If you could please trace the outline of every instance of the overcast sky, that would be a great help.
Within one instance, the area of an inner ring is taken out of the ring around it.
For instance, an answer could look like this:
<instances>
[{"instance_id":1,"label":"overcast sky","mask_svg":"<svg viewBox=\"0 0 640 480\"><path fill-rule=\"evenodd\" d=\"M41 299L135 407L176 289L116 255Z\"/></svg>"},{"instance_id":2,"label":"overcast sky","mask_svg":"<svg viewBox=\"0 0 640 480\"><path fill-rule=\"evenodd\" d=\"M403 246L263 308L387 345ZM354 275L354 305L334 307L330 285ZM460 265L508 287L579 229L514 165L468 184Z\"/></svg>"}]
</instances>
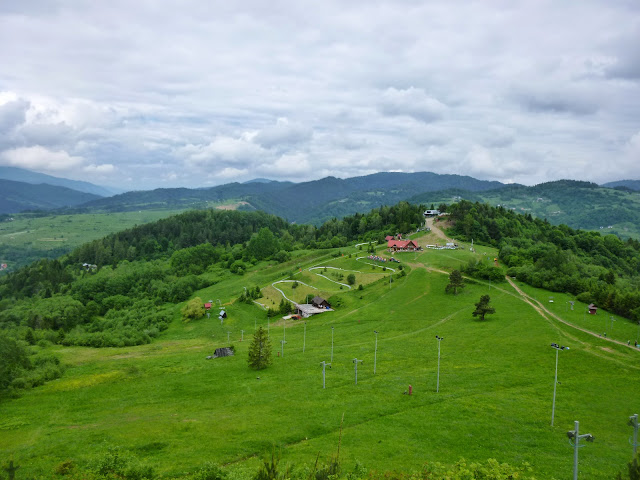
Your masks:
<instances>
[{"instance_id":1,"label":"overcast sky","mask_svg":"<svg viewBox=\"0 0 640 480\"><path fill-rule=\"evenodd\" d=\"M343 178L385 171L452 173L529 185L564 178L603 182L640 177L640 4L637 0L409 1L341 0L306 1L116 0L22 0L0 2L0 164L131 190L177 186L200 187L261 177L305 181L332 175Z\"/></svg>"}]
</instances>

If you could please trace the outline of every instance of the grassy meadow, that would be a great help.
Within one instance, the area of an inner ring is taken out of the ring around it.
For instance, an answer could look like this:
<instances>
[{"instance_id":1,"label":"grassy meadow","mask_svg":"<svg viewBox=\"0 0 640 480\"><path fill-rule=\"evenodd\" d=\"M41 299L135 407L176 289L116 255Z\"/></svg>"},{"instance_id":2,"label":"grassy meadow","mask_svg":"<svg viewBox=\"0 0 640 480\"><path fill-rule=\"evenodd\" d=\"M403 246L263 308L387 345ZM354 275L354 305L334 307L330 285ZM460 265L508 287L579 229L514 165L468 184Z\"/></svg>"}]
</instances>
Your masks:
<instances>
[{"instance_id":1,"label":"grassy meadow","mask_svg":"<svg viewBox=\"0 0 640 480\"><path fill-rule=\"evenodd\" d=\"M120 446L152 465L165 477L178 476L211 460L240 471L255 468L263 454L280 445L284 463L313 464L318 454L323 461L336 451L342 414L344 418L340 455L346 469L358 460L371 470L412 472L431 462L453 463L462 458L480 461L492 458L515 465L529 462L537 478L569 478L574 454L565 434L579 419L581 433L592 433L596 440L580 450L580 478L611 479L631 458L629 415L640 412L640 352L562 323L550 315L542 316L507 283L491 284L473 280L456 296L443 293L448 282L446 273L473 258L494 260L495 250L479 246L473 254L468 247L458 250L431 250L397 255L407 274L400 277L396 262L386 265L397 270L391 283L388 270L368 265L365 250L343 249L337 257L325 252L300 252L290 263L281 265L262 264L241 276L228 276L196 295L223 305L229 316L222 325L215 315L188 323L181 322L177 304L172 326L150 345L122 348L52 347L68 367L64 376L15 398L0 400L0 458L12 456L21 467L18 478L49 474L65 459L87 467L110 446ZM279 282L275 286L297 298L313 292L339 300L335 310L303 320L270 319L268 326L273 349L273 366L256 372L247 367L248 348L255 326L267 326L267 315L259 306L235 302L245 287L263 286L262 304L277 305L282 297L271 285L278 280L297 280L316 288ZM609 314L583 315L584 306L576 302L574 312L567 307L568 297L518 285L556 316L599 334ZM497 312L482 322L471 317L475 301L488 293ZM549 346L553 341L571 348L560 353L554 427L550 425L556 351ZM353 289L340 288L334 269L311 269L320 266L358 271ZM626 342L636 327L619 318L608 336ZM205 360L216 348L233 344L237 350L234 357ZM436 335L441 336L440 391L436 392L438 349ZM323 390L321 361L332 361ZM359 358L357 386L353 360ZM378 333L377 355L374 362L375 329ZM428 235L419 238L420 243L430 242ZM405 394L411 384L414 395Z\"/></svg>"},{"instance_id":2,"label":"grassy meadow","mask_svg":"<svg viewBox=\"0 0 640 480\"><path fill-rule=\"evenodd\" d=\"M168 217L179 213L183 210L148 210L127 212L73 214L56 214L44 216L36 216L29 214L15 214L12 220L7 220L0 222L0 263L8 263L9 271L14 270L35 260L53 254L54 258L83 244L103 237L109 234Z\"/></svg>"}]
</instances>

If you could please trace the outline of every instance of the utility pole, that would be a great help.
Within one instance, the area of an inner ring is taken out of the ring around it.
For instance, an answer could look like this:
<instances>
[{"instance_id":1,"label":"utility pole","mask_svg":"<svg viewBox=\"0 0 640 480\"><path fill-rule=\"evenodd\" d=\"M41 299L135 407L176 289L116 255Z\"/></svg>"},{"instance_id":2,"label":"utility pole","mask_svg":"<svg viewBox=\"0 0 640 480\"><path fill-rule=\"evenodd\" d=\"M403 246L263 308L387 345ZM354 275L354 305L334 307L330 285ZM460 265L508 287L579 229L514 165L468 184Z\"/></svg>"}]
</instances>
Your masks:
<instances>
[{"instance_id":1,"label":"utility pole","mask_svg":"<svg viewBox=\"0 0 640 480\"><path fill-rule=\"evenodd\" d=\"M570 444L574 447L574 459L573 480L578 480L578 451L580 447L579 443L581 439L585 439L588 442L593 442L594 438L592 434L587 434L579 435L579 421L574 421L575 430L567 432Z\"/></svg>"},{"instance_id":2,"label":"utility pole","mask_svg":"<svg viewBox=\"0 0 640 480\"><path fill-rule=\"evenodd\" d=\"M558 366L558 355L560 350L569 350L569 347L561 346L553 342L550 346L556 350L555 378L554 381L554 390L552 407L552 411L551 426L553 426L554 422L555 406L556 394L556 390L558 382L557 380Z\"/></svg>"},{"instance_id":3,"label":"utility pole","mask_svg":"<svg viewBox=\"0 0 640 480\"><path fill-rule=\"evenodd\" d=\"M375 331L374 329L375 339L374 360L374 368L373 372L375 376L376 373L377 353L378 334L378 331Z\"/></svg>"},{"instance_id":4,"label":"utility pole","mask_svg":"<svg viewBox=\"0 0 640 480\"><path fill-rule=\"evenodd\" d=\"M356 359L358 358L354 358L353 361L355 369L355 383L357 386L357 369L358 363L360 363L363 361L361 360Z\"/></svg>"},{"instance_id":5,"label":"utility pole","mask_svg":"<svg viewBox=\"0 0 640 480\"><path fill-rule=\"evenodd\" d=\"M334 338L334 328L332 325L331 330L332 334L331 349L331 363L333 360L333 356Z\"/></svg>"},{"instance_id":6,"label":"utility pole","mask_svg":"<svg viewBox=\"0 0 640 480\"><path fill-rule=\"evenodd\" d=\"M325 389L326 388L325 383L325 374L326 366L330 366L328 367L331 368L331 363L328 363L324 361L320 363L322 365L323 371L323 389Z\"/></svg>"},{"instance_id":7,"label":"utility pole","mask_svg":"<svg viewBox=\"0 0 640 480\"><path fill-rule=\"evenodd\" d=\"M637 453L638 443L638 428L639 430L638 414L635 414L631 416L630 415L628 425L633 427L634 430L632 440L633 454L634 459Z\"/></svg>"},{"instance_id":8,"label":"utility pole","mask_svg":"<svg viewBox=\"0 0 640 480\"><path fill-rule=\"evenodd\" d=\"M437 394L439 391L439 385L440 367L440 344L443 339L443 337L438 337L440 336L436 335L436 338L438 342L438 357L437 376Z\"/></svg>"}]
</instances>

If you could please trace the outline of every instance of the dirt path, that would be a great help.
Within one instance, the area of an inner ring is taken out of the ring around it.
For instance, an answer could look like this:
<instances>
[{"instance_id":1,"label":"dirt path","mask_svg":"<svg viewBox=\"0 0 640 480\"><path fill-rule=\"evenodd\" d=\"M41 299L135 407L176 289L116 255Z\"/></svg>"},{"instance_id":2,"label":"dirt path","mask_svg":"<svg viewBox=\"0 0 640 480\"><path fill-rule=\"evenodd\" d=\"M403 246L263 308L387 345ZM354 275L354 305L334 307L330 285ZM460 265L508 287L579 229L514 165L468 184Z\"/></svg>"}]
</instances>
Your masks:
<instances>
[{"instance_id":1,"label":"dirt path","mask_svg":"<svg viewBox=\"0 0 640 480\"><path fill-rule=\"evenodd\" d=\"M432 230L430 231L440 238L446 241L447 242L454 242L452 239L448 238L440 228L435 226L434 217L428 217L426 220L426 226Z\"/></svg>"},{"instance_id":2,"label":"dirt path","mask_svg":"<svg viewBox=\"0 0 640 480\"><path fill-rule=\"evenodd\" d=\"M525 302L529 304L542 316L548 320L551 317L559 322L595 337L630 348L636 352L638 349L625 343L625 342L605 337L601 337L600 335L571 323L563 319L562 318L546 309L542 303L528 295L517 286L510 277L506 276L508 283L515 289Z\"/></svg>"}]
</instances>

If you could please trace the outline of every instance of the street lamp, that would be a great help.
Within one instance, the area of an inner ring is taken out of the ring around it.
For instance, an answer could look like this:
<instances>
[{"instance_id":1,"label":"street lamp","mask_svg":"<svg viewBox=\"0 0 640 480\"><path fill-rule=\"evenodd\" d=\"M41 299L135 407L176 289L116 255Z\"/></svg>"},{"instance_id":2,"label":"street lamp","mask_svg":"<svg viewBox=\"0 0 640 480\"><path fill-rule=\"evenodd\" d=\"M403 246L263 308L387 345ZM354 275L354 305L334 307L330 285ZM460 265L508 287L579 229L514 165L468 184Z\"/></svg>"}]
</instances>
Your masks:
<instances>
[{"instance_id":1,"label":"street lamp","mask_svg":"<svg viewBox=\"0 0 640 480\"><path fill-rule=\"evenodd\" d=\"M373 372L375 376L376 371L377 355L377 351L378 335L378 331L375 331L374 329L375 339L374 360L374 367Z\"/></svg>"},{"instance_id":2,"label":"street lamp","mask_svg":"<svg viewBox=\"0 0 640 480\"><path fill-rule=\"evenodd\" d=\"M326 388L325 383L325 372L326 366L330 366L328 367L331 368L331 363L328 363L324 361L320 363L322 365L323 369L323 389L325 389Z\"/></svg>"},{"instance_id":3,"label":"street lamp","mask_svg":"<svg viewBox=\"0 0 640 480\"><path fill-rule=\"evenodd\" d=\"M358 363L364 362L362 361L364 360L360 360L356 358L354 358L353 361L355 369L355 383L357 386L357 369Z\"/></svg>"},{"instance_id":4,"label":"street lamp","mask_svg":"<svg viewBox=\"0 0 640 480\"><path fill-rule=\"evenodd\" d=\"M241 330L241 341L243 341L243 338L244 330Z\"/></svg>"},{"instance_id":5,"label":"street lamp","mask_svg":"<svg viewBox=\"0 0 640 480\"><path fill-rule=\"evenodd\" d=\"M437 335L435 336L438 342L438 358L437 377L437 394L439 391L439 385L440 365L440 343L443 339L444 338Z\"/></svg>"},{"instance_id":6,"label":"street lamp","mask_svg":"<svg viewBox=\"0 0 640 480\"><path fill-rule=\"evenodd\" d=\"M281 352L281 356L284 357L284 344L287 343L285 340L281 340L281 346L282 344Z\"/></svg>"},{"instance_id":7,"label":"street lamp","mask_svg":"<svg viewBox=\"0 0 640 480\"><path fill-rule=\"evenodd\" d=\"M635 414L631 416L630 415L628 425L633 427L634 431L632 439L633 454L634 459L637 453L638 443L638 428L639 430L638 414Z\"/></svg>"},{"instance_id":8,"label":"street lamp","mask_svg":"<svg viewBox=\"0 0 640 480\"><path fill-rule=\"evenodd\" d=\"M594 437L590 434L585 434L579 435L579 421L574 421L575 430L566 432L569 439L569 443L574 447L574 461L573 480L578 480L578 452L580 440L583 439L589 442L594 442Z\"/></svg>"},{"instance_id":9,"label":"street lamp","mask_svg":"<svg viewBox=\"0 0 640 480\"><path fill-rule=\"evenodd\" d=\"M332 335L331 352L331 363L333 360L333 356L334 338L334 328L332 325L331 329Z\"/></svg>"},{"instance_id":10,"label":"street lamp","mask_svg":"<svg viewBox=\"0 0 640 480\"><path fill-rule=\"evenodd\" d=\"M561 346L553 342L550 346L556 350L555 378L554 381L554 390L552 407L552 411L551 426L553 426L554 422L555 406L557 382L558 362L558 354L560 350L569 350L569 347Z\"/></svg>"},{"instance_id":11,"label":"street lamp","mask_svg":"<svg viewBox=\"0 0 640 480\"><path fill-rule=\"evenodd\" d=\"M228 331L227 334L228 332L228 343L230 340L230 333L232 332Z\"/></svg>"}]
</instances>

